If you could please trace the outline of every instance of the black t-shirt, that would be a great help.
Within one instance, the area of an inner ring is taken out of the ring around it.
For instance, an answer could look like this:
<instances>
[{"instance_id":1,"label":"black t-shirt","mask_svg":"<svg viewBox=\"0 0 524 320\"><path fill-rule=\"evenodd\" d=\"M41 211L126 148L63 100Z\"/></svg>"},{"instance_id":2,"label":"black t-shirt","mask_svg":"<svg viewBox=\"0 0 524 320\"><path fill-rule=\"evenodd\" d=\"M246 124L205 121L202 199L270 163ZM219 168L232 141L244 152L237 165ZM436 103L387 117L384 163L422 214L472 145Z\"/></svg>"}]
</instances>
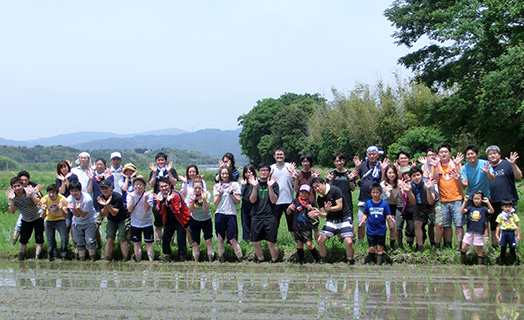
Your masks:
<instances>
[{"instance_id":1,"label":"black t-shirt","mask_svg":"<svg viewBox=\"0 0 524 320\"><path fill-rule=\"evenodd\" d=\"M328 193L324 196L318 196L317 201L319 208L325 208L325 204L328 202L331 202L332 206L335 206L338 199L342 199L343 204L343 208L339 211L331 212L326 210L327 214L327 220L340 220L344 219L351 218L352 214L347 202L343 196L342 191L338 187L331 185Z\"/></svg>"},{"instance_id":2,"label":"black t-shirt","mask_svg":"<svg viewBox=\"0 0 524 320\"><path fill-rule=\"evenodd\" d=\"M490 181L489 184L491 202L500 202L505 199L509 199L514 201L518 201L518 196L517 191L515 185L514 170L510 163L506 160L502 160L497 166L492 166L495 177L495 181Z\"/></svg>"},{"instance_id":3,"label":"black t-shirt","mask_svg":"<svg viewBox=\"0 0 524 320\"><path fill-rule=\"evenodd\" d=\"M116 192L112 192L111 200L110 205L111 206L116 209L119 210L117 215L115 216L114 216L110 213L109 212L107 218L112 221L116 223L117 223L125 219L129 216L129 214L126 207L124 206L123 199L122 195ZM107 200L103 194L99 195L105 200Z\"/></svg>"},{"instance_id":4,"label":"black t-shirt","mask_svg":"<svg viewBox=\"0 0 524 320\"><path fill-rule=\"evenodd\" d=\"M260 182L260 179L257 189L258 194L257 196L257 200L254 204L252 214L252 219L257 219L261 220L270 219L277 219L276 205L272 203L269 198L269 191L268 187L267 182ZM279 194L279 188L278 183L274 183L272 188L274 192L278 197Z\"/></svg>"},{"instance_id":5,"label":"black t-shirt","mask_svg":"<svg viewBox=\"0 0 524 320\"><path fill-rule=\"evenodd\" d=\"M341 190L343 195L351 209L352 205L352 197L350 185L350 180L347 174L347 170L341 173L336 170L335 170L330 173L333 175L332 181L332 185L336 186Z\"/></svg>"},{"instance_id":6,"label":"black t-shirt","mask_svg":"<svg viewBox=\"0 0 524 320\"><path fill-rule=\"evenodd\" d=\"M293 216L292 231L310 231L312 228L307 208L301 204L299 199L295 198L293 202L296 208L292 213ZM308 199L307 204L312 204Z\"/></svg>"},{"instance_id":7,"label":"black t-shirt","mask_svg":"<svg viewBox=\"0 0 524 320\"><path fill-rule=\"evenodd\" d=\"M360 178L359 185L360 188L359 201L364 202L372 198L370 193L373 183L380 183L382 175L381 167L380 166L380 162L377 161L377 171L374 175L374 166L369 164L368 159L362 162L358 173Z\"/></svg>"},{"instance_id":8,"label":"black t-shirt","mask_svg":"<svg viewBox=\"0 0 524 320\"><path fill-rule=\"evenodd\" d=\"M486 216L488 213L488 207L475 207L471 206L467 208L467 232L478 234L484 234L486 225Z\"/></svg>"},{"instance_id":9,"label":"black t-shirt","mask_svg":"<svg viewBox=\"0 0 524 320\"><path fill-rule=\"evenodd\" d=\"M168 178L171 176L178 180L179 179L176 171L174 168L172 168L168 171L170 172L164 171L162 176L161 174L160 176L160 171L158 168L155 173L156 175L156 180L154 188L154 193L158 193L159 192L159 188L158 184L159 184L158 180L161 178L165 177ZM153 171L151 171L149 177L149 181L150 181L153 175Z\"/></svg>"}]
</instances>

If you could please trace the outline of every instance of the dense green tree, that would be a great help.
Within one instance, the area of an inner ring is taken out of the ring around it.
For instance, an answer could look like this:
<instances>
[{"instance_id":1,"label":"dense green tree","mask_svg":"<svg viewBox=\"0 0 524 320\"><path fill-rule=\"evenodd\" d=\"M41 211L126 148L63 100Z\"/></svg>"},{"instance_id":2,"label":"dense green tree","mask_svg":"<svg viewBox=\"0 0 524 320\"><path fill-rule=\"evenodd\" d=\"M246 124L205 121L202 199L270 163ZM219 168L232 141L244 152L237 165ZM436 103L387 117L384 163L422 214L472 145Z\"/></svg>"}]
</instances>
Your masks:
<instances>
[{"instance_id":1,"label":"dense green tree","mask_svg":"<svg viewBox=\"0 0 524 320\"><path fill-rule=\"evenodd\" d=\"M242 128L239 138L243 154L247 156L252 164L257 164L263 161L271 162L273 148L280 146L286 148L288 155L291 156L290 160L295 160L296 154L306 150L309 143L307 138L308 136L307 119L311 116L312 111L324 104L324 99L318 94L305 94L301 95L292 93L287 93L276 99L272 98L268 98L258 101L256 106L248 113L238 117L238 121Z\"/></svg>"},{"instance_id":2,"label":"dense green tree","mask_svg":"<svg viewBox=\"0 0 524 320\"><path fill-rule=\"evenodd\" d=\"M445 141L443 136L438 129L430 127L417 127L407 130L405 133L398 141L390 145L386 156L391 160L396 159L397 153L401 150L407 151L411 154L412 158L416 160L420 155L425 155L428 148L437 148L439 144Z\"/></svg>"},{"instance_id":3,"label":"dense green tree","mask_svg":"<svg viewBox=\"0 0 524 320\"><path fill-rule=\"evenodd\" d=\"M522 0L462 0L452 1L430 0L396 0L384 13L397 29L393 36L399 45L404 45L410 48L416 45L421 38L430 39L430 44L406 55L399 60L402 64L416 72L418 80L436 90L449 89L452 95L428 107L425 120L426 125L435 124L448 139L456 140L471 132L479 144L495 143L509 147L520 147L524 145L522 135L522 105L523 101L522 86L522 62L524 38L524 4Z\"/></svg>"}]
</instances>

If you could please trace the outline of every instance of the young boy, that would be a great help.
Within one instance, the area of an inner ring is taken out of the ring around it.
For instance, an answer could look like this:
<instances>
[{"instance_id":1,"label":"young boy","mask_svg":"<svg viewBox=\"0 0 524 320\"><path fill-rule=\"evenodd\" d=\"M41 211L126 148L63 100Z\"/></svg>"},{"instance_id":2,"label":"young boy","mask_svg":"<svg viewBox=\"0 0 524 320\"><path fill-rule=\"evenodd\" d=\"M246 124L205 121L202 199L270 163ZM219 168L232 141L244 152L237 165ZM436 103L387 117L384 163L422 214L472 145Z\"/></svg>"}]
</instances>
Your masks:
<instances>
[{"instance_id":1,"label":"young boy","mask_svg":"<svg viewBox=\"0 0 524 320\"><path fill-rule=\"evenodd\" d=\"M317 263L319 262L320 258L312 240L312 230L313 226L307 213L315 209L310 200L311 189L309 185L304 184L299 187L299 196L293 200L293 201L288 207L286 211L286 215L292 215L293 219L292 229L295 240L297 244L297 254L299 259L299 263L301 264L305 263L304 250L303 248L305 243Z\"/></svg>"},{"instance_id":2,"label":"young boy","mask_svg":"<svg viewBox=\"0 0 524 320\"><path fill-rule=\"evenodd\" d=\"M52 261L58 257L57 247L55 235L56 231L59 231L61 243L60 252L60 258L64 259L67 255L68 229L67 231L66 220L67 215L66 206L67 206L66 199L63 195L59 194L58 186L56 184L52 184L47 187L47 195L43 197L40 202L43 213L43 217L45 220L45 229L48 246L49 260Z\"/></svg>"},{"instance_id":3,"label":"young boy","mask_svg":"<svg viewBox=\"0 0 524 320\"><path fill-rule=\"evenodd\" d=\"M21 223L19 253L19 259L22 260L25 258L25 254L27 243L31 236L34 230L35 234L36 250L36 256L39 260L41 256L42 247L44 240L43 234L44 226L43 220L41 216L37 194L34 188L31 185L24 189L21 179L18 177L13 177L10 182L10 186L6 193L9 205L9 211L14 214L17 208L22 216Z\"/></svg>"},{"instance_id":4,"label":"young boy","mask_svg":"<svg viewBox=\"0 0 524 320\"><path fill-rule=\"evenodd\" d=\"M318 238L319 251L322 261L325 261L327 254L326 241L339 233L344 240L346 245L346 259L349 264L354 264L354 254L352 238L353 236L353 227L350 208L343 196L341 191L338 187L328 185L321 177L316 177L311 180L311 185L318 195L317 202L320 209L312 210L307 214L312 218L320 216L326 218L326 222L321 230L319 240Z\"/></svg>"},{"instance_id":5,"label":"young boy","mask_svg":"<svg viewBox=\"0 0 524 320\"><path fill-rule=\"evenodd\" d=\"M125 208L122 195L113 190L113 183L108 178L100 182L101 195L96 199L101 208L100 213L105 217L107 217L106 230L105 259L108 261L112 260L113 246L118 230L118 238L124 262L129 260L129 244L127 240L127 236L128 230L126 221L129 217L129 214L126 207Z\"/></svg>"},{"instance_id":6,"label":"young boy","mask_svg":"<svg viewBox=\"0 0 524 320\"><path fill-rule=\"evenodd\" d=\"M213 262L215 258L215 254L212 241L213 225L209 208L211 195L208 191L204 189L203 182L199 179L195 179L193 182L193 193L188 194L189 204L189 208L191 212L190 227L192 242L192 251L194 260L198 263L200 256L200 252L199 248L201 239L200 232L202 231L204 235L204 239L207 247L208 258L209 262Z\"/></svg>"},{"instance_id":7,"label":"young boy","mask_svg":"<svg viewBox=\"0 0 524 320\"><path fill-rule=\"evenodd\" d=\"M80 260L86 260L86 245L88 250L91 260L96 260L96 212L93 205L93 201L91 197L88 193L82 191L82 185L78 180L74 180L69 184L70 194L66 199L67 203L67 208L71 210L73 215L73 220L72 220L74 240L77 246L78 256Z\"/></svg>"},{"instance_id":8,"label":"young boy","mask_svg":"<svg viewBox=\"0 0 524 320\"><path fill-rule=\"evenodd\" d=\"M499 214L496 220L497 224L496 233L497 240L501 248L500 264L503 264L504 262L507 246L509 245L510 249L511 259L511 264L516 264L516 248L519 241L520 243L520 231L518 223L520 220L514 211L513 202L508 199L504 199L501 203L501 207L503 212Z\"/></svg>"},{"instance_id":9,"label":"young boy","mask_svg":"<svg viewBox=\"0 0 524 320\"><path fill-rule=\"evenodd\" d=\"M479 266L483 264L483 254L484 238L488 236L488 222L487 218L488 214L492 214L494 211L492 205L487 197L483 197L483 193L481 191L477 191L471 196L473 204L469 205L470 196L467 196L461 207L461 213L467 214L467 231L463 238L461 252L461 260L462 264L465 264L466 258L466 252L469 245L473 245L477 248L478 262ZM486 203L486 207L482 205Z\"/></svg>"},{"instance_id":10,"label":"young boy","mask_svg":"<svg viewBox=\"0 0 524 320\"><path fill-rule=\"evenodd\" d=\"M132 183L134 191L127 194L127 209L130 214L131 236L131 240L134 244L134 253L136 261L140 263L142 256L142 250L141 246L142 238L142 233L144 236L144 240L146 244L149 261L154 261L154 250L153 245L154 239L153 220L151 212L149 211L153 205L154 200L150 191L145 191L147 183L146 179L141 175L134 177Z\"/></svg>"},{"instance_id":11,"label":"young boy","mask_svg":"<svg viewBox=\"0 0 524 320\"><path fill-rule=\"evenodd\" d=\"M410 169L409 174L412 182L404 184L402 190L407 192L410 203L415 206L415 212L413 217L415 228L415 234L417 245L417 251L422 252L424 243L423 234L423 225L426 224L436 224L434 225L442 224L442 216L441 211L436 209L440 200L435 186L435 182L432 178L427 181L423 180L423 173L421 168L415 166ZM436 247L440 247L440 239L437 238Z\"/></svg>"},{"instance_id":12,"label":"young boy","mask_svg":"<svg viewBox=\"0 0 524 320\"><path fill-rule=\"evenodd\" d=\"M360 222L359 227L367 221L366 231L369 247L368 262L375 261L375 256L377 253L376 260L377 265L381 265L383 261L384 253L385 240L387 229L386 219L391 221L394 225L395 220L386 201L381 199L382 187L378 184L373 184L370 190L372 198L365 203L362 221Z\"/></svg>"}]
</instances>

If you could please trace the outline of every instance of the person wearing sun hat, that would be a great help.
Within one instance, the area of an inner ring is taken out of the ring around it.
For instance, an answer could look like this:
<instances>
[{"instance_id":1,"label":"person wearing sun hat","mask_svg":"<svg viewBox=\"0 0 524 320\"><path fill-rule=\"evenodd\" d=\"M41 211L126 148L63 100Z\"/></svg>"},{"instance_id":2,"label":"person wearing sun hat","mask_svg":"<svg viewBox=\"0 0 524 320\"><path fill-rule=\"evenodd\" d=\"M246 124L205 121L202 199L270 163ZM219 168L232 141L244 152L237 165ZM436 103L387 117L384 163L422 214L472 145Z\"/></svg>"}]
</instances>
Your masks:
<instances>
[{"instance_id":1,"label":"person wearing sun hat","mask_svg":"<svg viewBox=\"0 0 524 320\"><path fill-rule=\"evenodd\" d=\"M136 166L134 164L130 163L126 163L122 168L122 176L119 181L118 184L122 192L122 195L124 199L124 205L127 205L126 198L128 193L133 192L133 186L132 181L135 176L136 176L137 172Z\"/></svg>"},{"instance_id":2,"label":"person wearing sun hat","mask_svg":"<svg viewBox=\"0 0 524 320\"><path fill-rule=\"evenodd\" d=\"M154 251L153 244L154 240L153 219L150 210L154 203L153 196L151 191L146 191L147 181L143 176L139 175L132 179L132 183L134 191L127 194L127 209L131 217L131 241L134 242L134 254L137 262L141 262L142 252L141 246L142 240L142 234L146 244L148 257L150 261L154 261Z\"/></svg>"}]
</instances>

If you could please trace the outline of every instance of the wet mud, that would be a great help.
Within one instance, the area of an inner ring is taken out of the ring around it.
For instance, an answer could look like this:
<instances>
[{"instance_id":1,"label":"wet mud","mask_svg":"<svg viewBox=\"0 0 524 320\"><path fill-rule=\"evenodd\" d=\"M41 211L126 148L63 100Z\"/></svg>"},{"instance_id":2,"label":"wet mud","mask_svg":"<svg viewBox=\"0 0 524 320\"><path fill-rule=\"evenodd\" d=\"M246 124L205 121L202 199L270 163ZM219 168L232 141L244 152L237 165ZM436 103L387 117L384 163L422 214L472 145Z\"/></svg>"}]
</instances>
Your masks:
<instances>
[{"instance_id":1,"label":"wet mud","mask_svg":"<svg viewBox=\"0 0 524 320\"><path fill-rule=\"evenodd\" d=\"M341 263L324 265L298 265L286 263L273 264L197 263L148 263L66 262L54 263L28 260L24 262L0 261L0 314L2 319L255 319L499 319L521 319L524 308L520 298L524 292L523 267L485 267L395 265L382 267L370 266L349 266Z\"/></svg>"}]
</instances>

